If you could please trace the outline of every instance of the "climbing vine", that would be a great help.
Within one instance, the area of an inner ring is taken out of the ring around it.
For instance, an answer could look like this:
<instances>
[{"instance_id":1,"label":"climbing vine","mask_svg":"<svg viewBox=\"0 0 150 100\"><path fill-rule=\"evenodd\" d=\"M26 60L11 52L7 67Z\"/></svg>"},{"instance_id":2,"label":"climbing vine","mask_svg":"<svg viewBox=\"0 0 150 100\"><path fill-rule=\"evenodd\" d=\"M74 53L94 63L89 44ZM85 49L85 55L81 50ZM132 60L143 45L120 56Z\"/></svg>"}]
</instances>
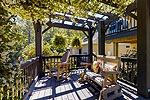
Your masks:
<instances>
[{"instance_id":1,"label":"climbing vine","mask_svg":"<svg viewBox=\"0 0 150 100\"><path fill-rule=\"evenodd\" d=\"M41 21L43 20L44 22L44 18L48 18L50 17L55 18L64 19L64 16L54 16L52 17L51 15L56 13L68 14L68 13L77 17L89 18L88 17L90 11L92 16L93 15L96 13L100 13L101 14L109 12L114 13L118 13L116 14L122 15L125 11L128 5L134 2L135 0L98 0L12 0L3 0L4 3L5 1L5 7L7 7L13 14L17 14L22 17L26 19L30 19L32 18L35 20L41 19ZM71 20L75 21L75 17L71 17Z\"/></svg>"}]
</instances>

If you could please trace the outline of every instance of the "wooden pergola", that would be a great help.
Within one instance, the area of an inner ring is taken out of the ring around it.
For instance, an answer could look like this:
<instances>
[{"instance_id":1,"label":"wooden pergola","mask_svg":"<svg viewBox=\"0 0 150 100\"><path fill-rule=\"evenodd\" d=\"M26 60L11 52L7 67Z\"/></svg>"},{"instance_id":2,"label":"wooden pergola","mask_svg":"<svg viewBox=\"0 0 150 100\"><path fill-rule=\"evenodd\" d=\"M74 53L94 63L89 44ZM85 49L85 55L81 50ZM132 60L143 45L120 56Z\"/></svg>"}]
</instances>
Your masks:
<instances>
[{"instance_id":1,"label":"wooden pergola","mask_svg":"<svg viewBox=\"0 0 150 100\"><path fill-rule=\"evenodd\" d=\"M58 13L58 14L49 15L49 20L47 23L47 28L44 30L42 30L42 24L38 21L37 20L35 34L36 52L36 56L42 56L42 34L43 34L49 29L52 27L56 27L70 29L83 31L82 32L87 36L88 40L88 48L89 60L87 61L91 62L93 61L92 58L93 51L92 38L94 34L96 29L97 29L98 33L98 49L99 55L105 55L105 33L110 23L115 20L119 18L118 15L114 14L110 13L112 12L107 13L103 13L97 12L97 14L101 14L102 15L101 17L91 16L89 14L88 18L75 18L75 20L77 23L71 21L71 17L75 14L67 13L69 14L63 14L63 15ZM136 1L128 6L125 13L134 18L138 20L138 29L137 33L138 43L138 69L138 88L137 86L138 92L139 94L147 98L150 98L150 52L150 28L150 1L148 0L136 0ZM119 5L116 4L111 2L111 0L98 0L101 2L117 8ZM65 19L62 19L57 22L55 22L53 21L56 16L65 16ZM137 16L131 12L137 9L138 16ZM94 27L93 28L92 23L96 24L96 27ZM70 22L72 24L66 24L66 22ZM103 19L106 15L107 19ZM41 71L42 73L42 69L41 67Z\"/></svg>"}]
</instances>

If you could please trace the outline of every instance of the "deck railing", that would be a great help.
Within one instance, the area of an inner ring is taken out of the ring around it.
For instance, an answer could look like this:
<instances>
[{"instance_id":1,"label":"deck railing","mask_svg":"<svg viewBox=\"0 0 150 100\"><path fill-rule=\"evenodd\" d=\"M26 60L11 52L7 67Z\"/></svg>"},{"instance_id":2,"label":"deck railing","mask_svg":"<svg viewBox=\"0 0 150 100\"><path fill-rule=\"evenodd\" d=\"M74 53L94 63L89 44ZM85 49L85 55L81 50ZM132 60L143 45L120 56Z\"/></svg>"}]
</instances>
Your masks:
<instances>
[{"instance_id":1,"label":"deck railing","mask_svg":"<svg viewBox=\"0 0 150 100\"><path fill-rule=\"evenodd\" d=\"M70 55L70 65L69 70L80 69L84 68L83 67L81 64L81 63L86 62L88 62L88 55Z\"/></svg>"},{"instance_id":2,"label":"deck railing","mask_svg":"<svg viewBox=\"0 0 150 100\"><path fill-rule=\"evenodd\" d=\"M108 30L108 34L105 36L114 35L112 34L117 34L117 33L129 30L133 30L133 29L137 28L137 20L136 20L133 18L127 15L123 16L125 17L119 19L112 22L111 23L109 26Z\"/></svg>"},{"instance_id":3,"label":"deck railing","mask_svg":"<svg viewBox=\"0 0 150 100\"><path fill-rule=\"evenodd\" d=\"M17 81L13 83L16 83L16 86L15 87L7 85L8 87L12 87L11 90L6 90L7 87L5 86L0 88L3 93L4 94L0 93L0 100L14 100L14 98L18 98L18 100L26 97L30 92L26 90L28 90L29 89L35 78L38 74L39 73L38 66L39 61L39 57L34 57L36 58L33 58L29 60L28 60L22 64L21 65L22 69L23 67L23 72L22 72L24 76L24 77L19 80L15 80Z\"/></svg>"},{"instance_id":4,"label":"deck railing","mask_svg":"<svg viewBox=\"0 0 150 100\"><path fill-rule=\"evenodd\" d=\"M8 99L12 99L16 97L18 97L20 99L24 97L25 98L29 95L30 95L31 92L29 88L31 88L33 87L39 73L41 73L40 67L41 67L40 63L40 59L41 58L37 57L29 60L22 64L21 65L22 69L23 67L24 78L20 79L16 85L16 88L11 88L13 89L6 92L7 98ZM121 74L119 79L122 81L129 83L134 86L136 87L137 71L137 59L133 58L121 58L121 63L122 61L121 68ZM88 59L89 55L70 55L70 64L69 69L70 71L73 70L84 68L81 64L83 62L88 62ZM47 61L50 62L54 62L56 64L60 62L62 56L50 56L46 57L42 57L43 71L45 72L49 69L46 63ZM22 86L22 82L26 83L25 84L25 86ZM93 59L96 60L96 56L93 56ZM2 94L0 94L1 97L0 98L1 99L3 98ZM2 86L1 90L5 89ZM25 91L28 90L30 91ZM10 96L12 97L9 97Z\"/></svg>"},{"instance_id":5,"label":"deck railing","mask_svg":"<svg viewBox=\"0 0 150 100\"><path fill-rule=\"evenodd\" d=\"M76 69L80 69L84 67L80 65L82 64L80 63L87 62L88 62L88 59L89 55L85 55L82 54L78 55L70 55L69 60L70 65L69 63L69 69L70 71ZM45 63L48 62L53 62L55 63L51 66L53 67L57 67L55 65L60 62L62 56L43 56L42 58L43 66L43 70L46 71L49 69L47 64ZM94 57L93 55L93 59L96 59L95 55Z\"/></svg>"},{"instance_id":6,"label":"deck railing","mask_svg":"<svg viewBox=\"0 0 150 100\"><path fill-rule=\"evenodd\" d=\"M125 82L135 87L137 86L137 59L135 58L122 57L121 60L122 64L121 62L121 67L120 71L121 69L120 80Z\"/></svg>"},{"instance_id":7,"label":"deck railing","mask_svg":"<svg viewBox=\"0 0 150 100\"><path fill-rule=\"evenodd\" d=\"M31 92L31 89L28 88L32 88L31 85L35 83L36 82L34 82L36 78L40 72L40 70L38 69L41 69L37 67L41 67L39 65L39 57L34 57L36 58L33 58L29 60L28 60L22 64L21 65L22 69L23 67L24 78L20 81L22 81L26 84L25 85L24 89L25 90L28 92L24 92L23 91L22 89L19 89L21 90L19 91L24 93L21 94L23 95L19 98L25 97L23 98L27 98L28 94L29 96ZM26 90L28 90L30 91L28 91Z\"/></svg>"},{"instance_id":8,"label":"deck railing","mask_svg":"<svg viewBox=\"0 0 150 100\"><path fill-rule=\"evenodd\" d=\"M49 71L49 64L48 66L47 62L52 62L54 63L50 66L55 67L57 67L55 65L59 63L61 59L62 56L42 56L42 62L43 70L45 73L48 69Z\"/></svg>"},{"instance_id":9,"label":"deck railing","mask_svg":"<svg viewBox=\"0 0 150 100\"><path fill-rule=\"evenodd\" d=\"M120 78L120 80L132 85L136 87L137 81L136 82L137 76L137 59L135 58L123 58L122 56L121 61L121 70L120 68L121 72L119 80ZM70 72L71 70L80 69L84 68L81 64L81 63L86 62L88 62L88 59L89 55L84 55L80 54L82 55L70 55L69 64L70 62L69 68ZM43 65L43 71L45 72L49 70L49 69L46 63L47 61L49 62L53 62L55 63L51 66L56 67L55 64L59 63L61 59L62 56L48 56L46 57L42 57ZM93 55L93 60L96 60L97 57Z\"/></svg>"}]
</instances>

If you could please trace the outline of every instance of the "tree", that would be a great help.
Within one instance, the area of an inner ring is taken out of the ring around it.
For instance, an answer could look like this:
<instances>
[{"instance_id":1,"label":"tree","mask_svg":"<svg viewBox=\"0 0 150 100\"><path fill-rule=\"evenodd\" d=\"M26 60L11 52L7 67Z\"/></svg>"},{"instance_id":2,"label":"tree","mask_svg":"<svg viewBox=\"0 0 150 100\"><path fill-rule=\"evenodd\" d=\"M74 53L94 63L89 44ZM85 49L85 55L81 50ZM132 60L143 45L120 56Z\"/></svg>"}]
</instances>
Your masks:
<instances>
[{"instance_id":1,"label":"tree","mask_svg":"<svg viewBox=\"0 0 150 100\"><path fill-rule=\"evenodd\" d=\"M33 25L31 20L28 21L19 17L14 18L16 19L16 24L17 30L19 30L23 32L22 34L24 35L26 40L25 43L26 45L30 45L29 44L34 42L35 40L34 34L34 30Z\"/></svg>"}]
</instances>

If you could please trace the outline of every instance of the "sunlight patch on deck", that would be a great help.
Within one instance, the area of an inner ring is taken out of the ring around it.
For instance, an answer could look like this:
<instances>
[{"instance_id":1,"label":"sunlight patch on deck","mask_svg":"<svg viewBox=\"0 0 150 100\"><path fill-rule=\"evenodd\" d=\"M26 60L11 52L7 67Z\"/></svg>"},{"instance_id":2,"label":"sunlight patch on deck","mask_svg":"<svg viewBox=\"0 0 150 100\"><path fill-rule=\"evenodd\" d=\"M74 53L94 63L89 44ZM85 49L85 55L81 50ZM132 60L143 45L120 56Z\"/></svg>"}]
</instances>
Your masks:
<instances>
[{"instance_id":1,"label":"sunlight patch on deck","mask_svg":"<svg viewBox=\"0 0 150 100\"><path fill-rule=\"evenodd\" d=\"M61 81L57 81L56 77L50 78L48 76L42 77L44 78L38 79L38 80L34 87L31 96L26 100L98 100L99 96L99 91L96 90L87 83L82 83L82 84L78 82L78 80L80 77L81 70L76 71L72 72L72 76L71 77L66 79L66 80ZM137 99L142 100L146 100L137 95L137 94L135 90L130 87L127 87L124 83L122 84L120 84L122 88L123 94L123 96L119 98L115 99L118 100L135 100Z\"/></svg>"}]
</instances>

